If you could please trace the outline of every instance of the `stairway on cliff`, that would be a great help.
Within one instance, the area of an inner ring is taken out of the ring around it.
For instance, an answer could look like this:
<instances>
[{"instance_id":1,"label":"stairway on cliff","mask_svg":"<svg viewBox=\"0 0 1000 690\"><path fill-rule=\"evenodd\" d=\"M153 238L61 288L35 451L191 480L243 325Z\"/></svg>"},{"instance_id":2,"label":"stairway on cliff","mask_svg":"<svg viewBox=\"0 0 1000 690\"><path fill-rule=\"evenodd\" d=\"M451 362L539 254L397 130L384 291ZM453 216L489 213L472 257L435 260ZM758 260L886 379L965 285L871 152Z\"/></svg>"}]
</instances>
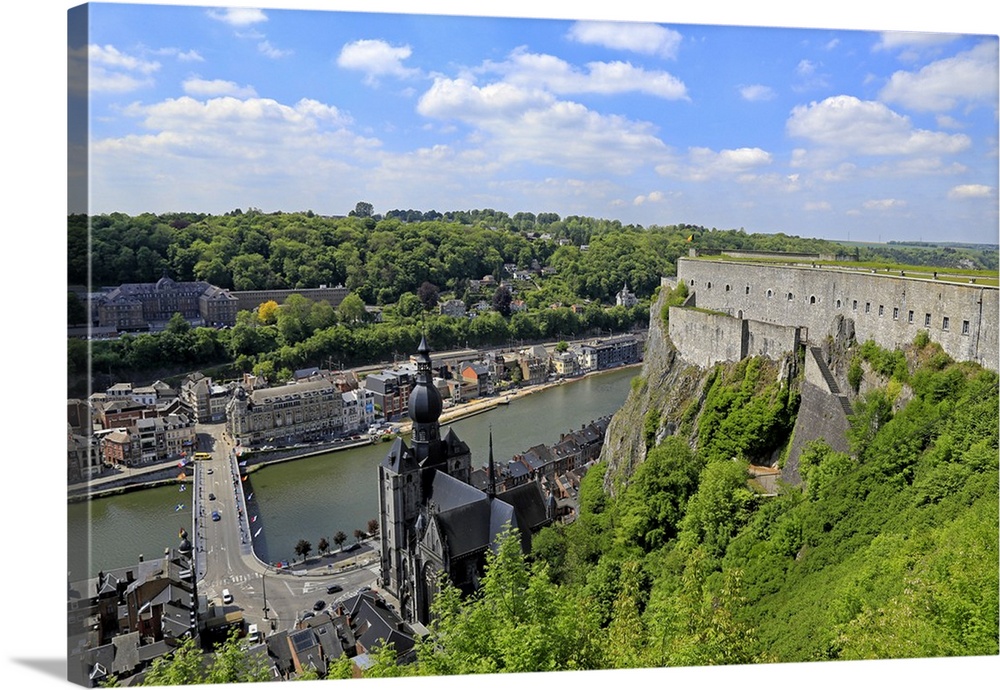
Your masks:
<instances>
[{"instance_id":1,"label":"stairway on cliff","mask_svg":"<svg viewBox=\"0 0 1000 690\"><path fill-rule=\"evenodd\" d=\"M846 396L841 391L823 356L821 348L812 345L809 349L831 394L836 397L846 416L850 417L854 412Z\"/></svg>"}]
</instances>

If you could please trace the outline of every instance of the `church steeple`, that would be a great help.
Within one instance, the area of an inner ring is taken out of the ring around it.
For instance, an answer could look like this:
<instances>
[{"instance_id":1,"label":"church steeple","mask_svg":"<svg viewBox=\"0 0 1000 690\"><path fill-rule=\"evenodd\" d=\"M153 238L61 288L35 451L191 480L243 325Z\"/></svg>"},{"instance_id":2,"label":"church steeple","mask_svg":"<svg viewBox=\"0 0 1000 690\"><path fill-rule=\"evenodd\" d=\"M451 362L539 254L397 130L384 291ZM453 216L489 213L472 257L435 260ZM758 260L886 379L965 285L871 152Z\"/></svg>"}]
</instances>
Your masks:
<instances>
[{"instance_id":1,"label":"church steeple","mask_svg":"<svg viewBox=\"0 0 1000 690\"><path fill-rule=\"evenodd\" d=\"M487 495L491 501L495 497L496 493L496 481L494 460L492 434L492 428L490 428L489 437L488 479Z\"/></svg>"},{"instance_id":2,"label":"church steeple","mask_svg":"<svg viewBox=\"0 0 1000 690\"><path fill-rule=\"evenodd\" d=\"M412 435L413 449L418 462L423 465L436 459L440 438L439 418L443 408L443 404L440 394L434 385L431 364L430 350L425 337L422 337L417 353L417 370L414 385L409 396L408 407L409 416L413 424Z\"/></svg>"}]
</instances>

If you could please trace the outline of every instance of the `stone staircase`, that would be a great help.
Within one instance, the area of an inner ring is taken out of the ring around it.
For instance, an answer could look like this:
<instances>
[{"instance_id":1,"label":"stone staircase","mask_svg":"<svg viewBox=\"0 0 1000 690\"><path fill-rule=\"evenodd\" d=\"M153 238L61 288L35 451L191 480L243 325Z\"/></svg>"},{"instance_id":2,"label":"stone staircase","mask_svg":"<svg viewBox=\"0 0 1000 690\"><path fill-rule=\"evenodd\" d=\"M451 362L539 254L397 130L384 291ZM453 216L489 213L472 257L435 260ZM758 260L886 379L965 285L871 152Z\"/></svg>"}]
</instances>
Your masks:
<instances>
[{"instance_id":1,"label":"stone staircase","mask_svg":"<svg viewBox=\"0 0 1000 690\"><path fill-rule=\"evenodd\" d=\"M831 394L836 397L846 416L850 417L854 412L846 396L841 391L823 356L821 348L812 345L809 349Z\"/></svg>"}]
</instances>

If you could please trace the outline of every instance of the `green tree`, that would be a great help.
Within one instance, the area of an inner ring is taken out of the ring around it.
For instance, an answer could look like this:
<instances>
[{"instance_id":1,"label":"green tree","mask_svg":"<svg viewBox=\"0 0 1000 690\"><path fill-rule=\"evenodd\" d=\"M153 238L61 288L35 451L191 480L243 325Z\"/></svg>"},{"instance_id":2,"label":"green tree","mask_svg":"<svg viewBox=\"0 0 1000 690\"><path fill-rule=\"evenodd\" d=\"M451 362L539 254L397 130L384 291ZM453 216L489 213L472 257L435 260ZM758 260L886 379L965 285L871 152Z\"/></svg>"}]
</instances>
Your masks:
<instances>
[{"instance_id":1,"label":"green tree","mask_svg":"<svg viewBox=\"0 0 1000 690\"><path fill-rule=\"evenodd\" d=\"M333 538L333 542L337 545L338 549L342 548L347 539L347 535L342 531L338 530L335 534Z\"/></svg>"},{"instance_id":2,"label":"green tree","mask_svg":"<svg viewBox=\"0 0 1000 690\"><path fill-rule=\"evenodd\" d=\"M205 683L214 684L251 682L263 682L271 680L269 663L266 654L250 654L242 645L242 639L240 630L233 629L227 636L224 642L217 645L212 656L212 660L204 679Z\"/></svg>"},{"instance_id":3,"label":"green tree","mask_svg":"<svg viewBox=\"0 0 1000 690\"><path fill-rule=\"evenodd\" d=\"M188 636L182 639L179 645L173 652L158 658L153 663L143 678L143 685L154 686L179 685L196 685L205 682L206 677L203 666L203 654L193 637Z\"/></svg>"},{"instance_id":4,"label":"green tree","mask_svg":"<svg viewBox=\"0 0 1000 690\"><path fill-rule=\"evenodd\" d=\"M337 312L341 321L352 324L358 323L364 320L366 312L365 308L365 304L362 300L356 293L353 292L346 295L338 307Z\"/></svg>"},{"instance_id":5,"label":"green tree","mask_svg":"<svg viewBox=\"0 0 1000 690\"><path fill-rule=\"evenodd\" d=\"M327 552L330 545L326 537L321 537L317 544L317 551L319 554L323 554Z\"/></svg>"},{"instance_id":6,"label":"green tree","mask_svg":"<svg viewBox=\"0 0 1000 690\"><path fill-rule=\"evenodd\" d=\"M308 556L312 549L312 545L308 540L300 539L295 546L295 553L302 558L303 561L307 560Z\"/></svg>"}]
</instances>

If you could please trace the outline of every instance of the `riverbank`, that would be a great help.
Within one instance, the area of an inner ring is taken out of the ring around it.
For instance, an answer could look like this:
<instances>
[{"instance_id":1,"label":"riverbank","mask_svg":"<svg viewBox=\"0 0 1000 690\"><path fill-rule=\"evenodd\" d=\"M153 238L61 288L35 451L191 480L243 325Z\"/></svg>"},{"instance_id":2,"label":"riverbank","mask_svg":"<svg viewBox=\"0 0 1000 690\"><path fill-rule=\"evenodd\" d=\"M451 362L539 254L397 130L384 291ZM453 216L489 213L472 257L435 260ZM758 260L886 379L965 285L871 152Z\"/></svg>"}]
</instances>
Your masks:
<instances>
[{"instance_id":1,"label":"riverbank","mask_svg":"<svg viewBox=\"0 0 1000 690\"><path fill-rule=\"evenodd\" d=\"M174 460L143 468L131 468L128 474L97 478L68 487L68 502L76 502L123 494L129 492L181 483L190 482L190 478L183 479L179 476L183 471ZM642 367L641 362L587 373L581 376L559 379L516 389L494 397L478 399L446 409L441 413L440 424L446 424L466 419L492 410L499 406L511 404L527 396L595 376ZM239 460L246 463L244 470L248 472L270 465L346 450L380 442L366 437L362 440L346 443L327 444L270 451L251 451ZM396 424L397 434L404 435L412 431L409 420Z\"/></svg>"},{"instance_id":2,"label":"riverbank","mask_svg":"<svg viewBox=\"0 0 1000 690\"><path fill-rule=\"evenodd\" d=\"M579 376L567 378L562 378L552 381L516 389L510 392L488 398L477 399L442 411L439 420L441 425L458 421L487 412L499 406L510 404L519 399L537 393L570 383L577 382L590 377L627 370L632 368L641 369L642 362L590 372ZM412 423L406 420L398 425L399 433L407 433L411 431Z\"/></svg>"}]
</instances>

